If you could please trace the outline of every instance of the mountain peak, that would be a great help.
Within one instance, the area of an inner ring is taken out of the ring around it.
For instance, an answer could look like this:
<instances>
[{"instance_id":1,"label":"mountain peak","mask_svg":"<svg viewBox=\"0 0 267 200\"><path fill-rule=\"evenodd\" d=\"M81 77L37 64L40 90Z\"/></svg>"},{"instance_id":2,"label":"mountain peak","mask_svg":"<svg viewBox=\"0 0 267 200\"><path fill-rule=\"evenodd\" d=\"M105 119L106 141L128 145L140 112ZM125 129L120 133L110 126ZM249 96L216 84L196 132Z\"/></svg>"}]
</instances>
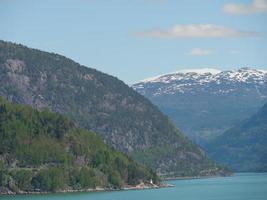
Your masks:
<instances>
[{"instance_id":1,"label":"mountain peak","mask_svg":"<svg viewBox=\"0 0 267 200\"><path fill-rule=\"evenodd\" d=\"M137 83L141 83L156 82L163 77L167 77L172 75L183 74L202 74L200 75L209 74L213 74L213 75L217 74L221 72L222 71L214 68L196 68L194 69L184 69L169 73L156 76L147 78L137 82Z\"/></svg>"},{"instance_id":2,"label":"mountain peak","mask_svg":"<svg viewBox=\"0 0 267 200\"><path fill-rule=\"evenodd\" d=\"M267 75L267 70L256 69L244 67L245 68L241 68L232 70L226 70L222 71L214 68L207 68L191 69L187 69L181 70L174 72L157 76L149 78L143 80L138 83L134 84L134 86L140 84L145 83L143 84L150 83L169 83L180 82L184 80L188 81L189 79L192 80L198 80L202 85L203 81L206 83L213 81L217 81L219 79L225 79L233 81L244 82L252 79L253 80L265 80Z\"/></svg>"},{"instance_id":3,"label":"mountain peak","mask_svg":"<svg viewBox=\"0 0 267 200\"><path fill-rule=\"evenodd\" d=\"M216 74L206 73L206 70L200 71L202 73L175 73L161 76L149 82L141 82L132 86L138 92L148 98L163 111L166 115L170 117L177 127L178 127L197 143L204 146L212 140L257 111L267 100L267 70L263 70L252 68L237 68L239 69L224 70ZM225 158L226 156L221 156Z\"/></svg>"}]
</instances>

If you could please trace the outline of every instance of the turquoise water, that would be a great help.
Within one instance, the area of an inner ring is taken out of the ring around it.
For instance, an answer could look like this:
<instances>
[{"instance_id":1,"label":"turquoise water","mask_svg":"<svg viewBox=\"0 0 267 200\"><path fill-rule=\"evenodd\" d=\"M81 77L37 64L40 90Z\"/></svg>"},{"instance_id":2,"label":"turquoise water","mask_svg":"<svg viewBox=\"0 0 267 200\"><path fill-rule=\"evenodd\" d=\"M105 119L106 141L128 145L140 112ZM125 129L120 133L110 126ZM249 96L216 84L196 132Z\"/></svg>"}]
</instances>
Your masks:
<instances>
[{"instance_id":1,"label":"turquoise water","mask_svg":"<svg viewBox=\"0 0 267 200\"><path fill-rule=\"evenodd\" d=\"M0 200L8 200L12 199L19 200L64 200L151 200L221 200L267 200L267 173L261 173L257 174L253 173L244 173L240 174L237 174L231 177L212 178L206 179L185 180L169 181L176 187L150 190L145 190L110 192L86 193L57 194L45 195L17 196L0 196Z\"/></svg>"}]
</instances>

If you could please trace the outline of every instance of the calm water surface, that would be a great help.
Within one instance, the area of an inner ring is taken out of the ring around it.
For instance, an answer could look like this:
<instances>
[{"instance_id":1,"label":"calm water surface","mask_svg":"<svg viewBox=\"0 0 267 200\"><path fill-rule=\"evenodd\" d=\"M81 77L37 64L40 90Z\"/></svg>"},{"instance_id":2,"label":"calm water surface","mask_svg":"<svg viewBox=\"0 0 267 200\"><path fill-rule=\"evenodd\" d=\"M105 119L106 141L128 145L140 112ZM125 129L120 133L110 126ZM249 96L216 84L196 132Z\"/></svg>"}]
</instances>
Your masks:
<instances>
[{"instance_id":1,"label":"calm water surface","mask_svg":"<svg viewBox=\"0 0 267 200\"><path fill-rule=\"evenodd\" d=\"M267 173L261 173L257 174L253 173L241 173L230 177L189 180L185 180L169 181L176 187L150 190L127 191L111 192L85 193L58 194L44 195L18 196L0 196L0 200L9 200L13 199L18 200L63 200L151 200L221 200L267 200Z\"/></svg>"}]
</instances>

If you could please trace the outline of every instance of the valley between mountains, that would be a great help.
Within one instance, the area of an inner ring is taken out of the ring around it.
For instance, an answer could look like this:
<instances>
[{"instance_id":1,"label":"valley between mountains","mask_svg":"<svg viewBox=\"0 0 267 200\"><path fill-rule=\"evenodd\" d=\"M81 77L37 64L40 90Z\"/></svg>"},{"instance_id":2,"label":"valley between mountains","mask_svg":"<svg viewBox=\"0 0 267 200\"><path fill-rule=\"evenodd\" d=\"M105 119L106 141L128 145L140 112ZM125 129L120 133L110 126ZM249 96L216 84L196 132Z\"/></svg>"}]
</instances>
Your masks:
<instances>
[{"instance_id":1,"label":"valley between mountains","mask_svg":"<svg viewBox=\"0 0 267 200\"><path fill-rule=\"evenodd\" d=\"M266 122L267 82L267 71L258 69L244 68L223 71L206 68L208 69L184 70L156 77L149 78L133 85L134 89L152 101L155 105L159 106L160 110L171 118L177 127L178 127L194 141L205 149L209 156L221 164L228 166L236 171L248 172L259 172L267 170L267 160L266 137L267 135Z\"/></svg>"}]
</instances>

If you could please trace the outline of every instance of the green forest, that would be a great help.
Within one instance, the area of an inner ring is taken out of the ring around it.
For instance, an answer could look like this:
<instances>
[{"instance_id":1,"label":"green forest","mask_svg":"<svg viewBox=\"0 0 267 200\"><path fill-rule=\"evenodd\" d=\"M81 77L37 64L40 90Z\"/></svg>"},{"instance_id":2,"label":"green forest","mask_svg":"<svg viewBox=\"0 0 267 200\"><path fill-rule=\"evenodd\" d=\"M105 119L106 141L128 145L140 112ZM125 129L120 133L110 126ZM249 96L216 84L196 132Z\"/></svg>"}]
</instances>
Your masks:
<instances>
[{"instance_id":1,"label":"green forest","mask_svg":"<svg viewBox=\"0 0 267 200\"><path fill-rule=\"evenodd\" d=\"M112 150L106 146L96 134L80 128L73 122L67 118L49 111L48 110L38 111L28 106L11 103L0 97L0 187L18 193L22 191L26 192L35 191L57 191L69 189L74 190L88 189L89 188L93 189L97 187L114 189L115 188L121 188L128 185L136 185L142 182L148 182L152 179L154 183L158 183L159 179L151 169L137 163L118 151Z\"/></svg>"}]
</instances>

